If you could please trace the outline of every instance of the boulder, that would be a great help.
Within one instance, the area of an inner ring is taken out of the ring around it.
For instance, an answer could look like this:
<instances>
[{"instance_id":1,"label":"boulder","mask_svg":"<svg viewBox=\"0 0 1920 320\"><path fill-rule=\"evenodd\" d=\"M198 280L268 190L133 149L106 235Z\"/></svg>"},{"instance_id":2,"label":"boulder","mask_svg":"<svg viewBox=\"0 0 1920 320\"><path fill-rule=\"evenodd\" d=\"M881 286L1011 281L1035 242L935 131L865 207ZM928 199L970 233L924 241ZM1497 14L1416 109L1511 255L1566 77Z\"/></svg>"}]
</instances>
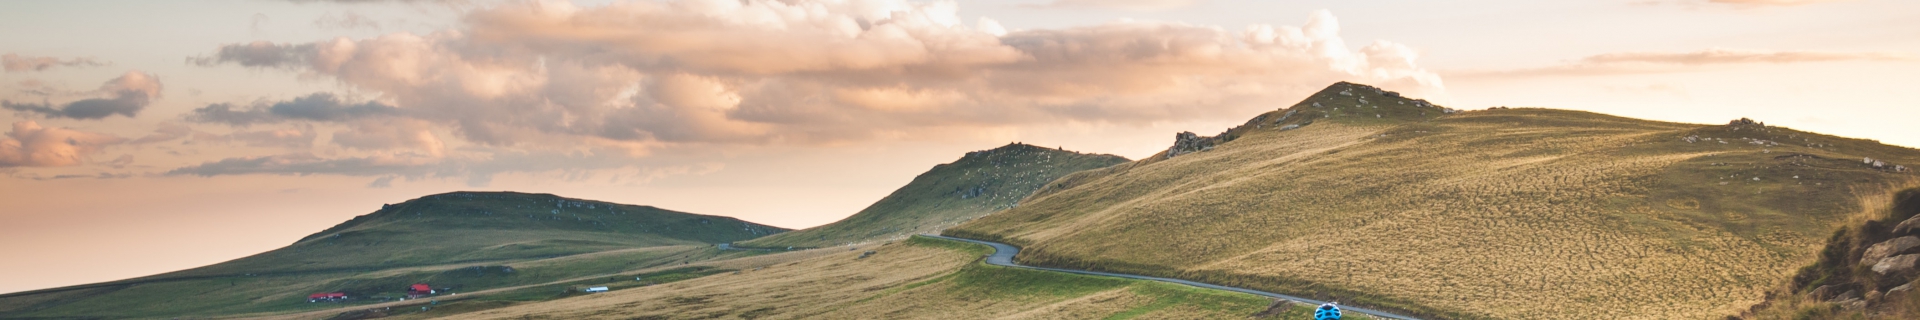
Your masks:
<instances>
[{"instance_id":1,"label":"boulder","mask_svg":"<svg viewBox=\"0 0 1920 320\"><path fill-rule=\"evenodd\" d=\"M1873 264L1888 257L1901 254L1920 246L1920 237L1912 236L1905 236L1874 244L1864 251L1860 264L1864 265Z\"/></svg>"},{"instance_id":2,"label":"boulder","mask_svg":"<svg viewBox=\"0 0 1920 320\"><path fill-rule=\"evenodd\" d=\"M1916 262L1920 262L1920 254L1906 254L1882 259L1877 263L1873 264L1871 270L1882 275L1911 273L1914 270Z\"/></svg>"},{"instance_id":3,"label":"boulder","mask_svg":"<svg viewBox=\"0 0 1920 320\"><path fill-rule=\"evenodd\" d=\"M1835 285L1822 285L1810 291L1809 296L1816 300L1822 300L1822 301L1831 299L1839 293L1837 291L1843 289Z\"/></svg>"},{"instance_id":4,"label":"boulder","mask_svg":"<svg viewBox=\"0 0 1920 320\"><path fill-rule=\"evenodd\" d=\"M1920 227L1920 215L1916 215L1896 225L1892 231L1896 234L1906 234Z\"/></svg>"}]
</instances>

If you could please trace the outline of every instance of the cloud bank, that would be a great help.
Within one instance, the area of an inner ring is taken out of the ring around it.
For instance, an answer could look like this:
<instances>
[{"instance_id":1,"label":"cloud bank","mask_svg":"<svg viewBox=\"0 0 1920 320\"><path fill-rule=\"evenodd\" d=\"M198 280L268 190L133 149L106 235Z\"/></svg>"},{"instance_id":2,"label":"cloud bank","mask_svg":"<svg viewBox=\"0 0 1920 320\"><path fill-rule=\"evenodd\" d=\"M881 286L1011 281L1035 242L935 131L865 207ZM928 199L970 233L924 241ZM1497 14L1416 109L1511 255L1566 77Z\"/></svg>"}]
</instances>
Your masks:
<instances>
[{"instance_id":1,"label":"cloud bank","mask_svg":"<svg viewBox=\"0 0 1920 320\"><path fill-rule=\"evenodd\" d=\"M1920 58L1910 54L1883 52L1764 51L1756 50L1721 49L1717 48L1691 52L1624 52L1593 55L1551 66L1506 70L1460 72L1449 74L1456 77L1513 77L1568 76L1679 72L1720 65L1759 64L1784 64L1853 61L1912 61Z\"/></svg>"},{"instance_id":2,"label":"cloud bank","mask_svg":"<svg viewBox=\"0 0 1920 320\"><path fill-rule=\"evenodd\" d=\"M157 76L137 71L129 71L121 76L107 81L95 93L106 97L78 100L57 107L48 103L17 103L10 101L0 101L0 107L25 113L37 114L50 118L66 118L88 120L105 118L116 114L131 118L150 104L153 99L159 98L162 85Z\"/></svg>"},{"instance_id":3,"label":"cloud bank","mask_svg":"<svg viewBox=\"0 0 1920 320\"><path fill-rule=\"evenodd\" d=\"M1444 89L1438 76L1418 66L1416 49L1381 40L1357 50L1349 49L1331 12L1315 12L1303 27L1256 25L1237 31L1181 23L1128 21L1072 28L1009 32L991 19L962 20L955 2L678 0L629 2L587 8L564 2L515 3L473 10L465 16L463 29L421 34L403 32L365 39L342 38L310 43L242 43L225 45L193 63L294 70L306 77L329 78L375 97L367 103L348 103L324 94L249 106L217 104L193 111L191 120L238 125L284 121L347 122L395 118L444 129L465 141L492 147L645 149L690 145L818 144L1066 123L1141 125L1157 122L1237 118L1286 105L1291 99L1338 81L1368 82L1416 93L1437 93ZM322 112L301 116L280 110L282 105L313 105ZM343 141L370 148L351 133Z\"/></svg>"},{"instance_id":4,"label":"cloud bank","mask_svg":"<svg viewBox=\"0 0 1920 320\"><path fill-rule=\"evenodd\" d=\"M77 57L64 60L56 57L32 56L23 56L13 53L8 53L0 56L0 67L9 72L44 71L56 67L89 67L110 65L111 63L99 61L91 57Z\"/></svg>"}]
</instances>

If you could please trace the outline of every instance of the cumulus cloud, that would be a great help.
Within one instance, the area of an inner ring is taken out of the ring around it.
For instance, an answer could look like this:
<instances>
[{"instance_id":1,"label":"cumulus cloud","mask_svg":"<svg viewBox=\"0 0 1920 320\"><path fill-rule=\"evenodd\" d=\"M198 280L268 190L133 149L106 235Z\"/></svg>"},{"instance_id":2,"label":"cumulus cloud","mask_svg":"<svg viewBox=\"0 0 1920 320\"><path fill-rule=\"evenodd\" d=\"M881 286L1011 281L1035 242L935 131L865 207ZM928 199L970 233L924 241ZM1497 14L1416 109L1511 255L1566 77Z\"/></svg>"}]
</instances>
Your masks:
<instances>
[{"instance_id":1,"label":"cumulus cloud","mask_svg":"<svg viewBox=\"0 0 1920 320\"><path fill-rule=\"evenodd\" d=\"M365 120L406 119L408 128L424 126L447 130L456 138L487 147L567 149L618 146L627 150L695 145L833 143L906 135L929 135L1068 123L1138 125L1167 121L1234 120L1282 106L1337 81L1365 82L1415 94L1438 95L1445 89L1438 76L1418 65L1418 49L1379 40L1354 51L1340 38L1338 20L1328 11L1315 12L1304 26L1253 25L1239 30L1171 22L1127 21L1071 28L1009 31L990 19L962 20L955 2L799 0L674 0L625 2L599 6L579 6L566 2L519 2L469 10L460 29L424 34L402 32L364 39L341 38L309 43L245 43L225 45L194 63L294 70L302 77L330 78L357 91L376 95L364 110L328 117L291 117L270 106L301 103L301 99L247 106L219 104L195 110L189 120L240 125L293 120L323 121L358 126ZM425 131L335 133L335 139L357 150L382 150L392 145L419 150L425 140L403 140Z\"/></svg>"},{"instance_id":2,"label":"cumulus cloud","mask_svg":"<svg viewBox=\"0 0 1920 320\"><path fill-rule=\"evenodd\" d=\"M129 71L121 76L108 81L91 94L103 95L107 97L78 100L56 107L49 103L17 103L10 101L0 101L0 107L25 113L39 114L49 118L100 119L115 115L133 117L151 103L153 99L159 98L162 85L157 76L137 71Z\"/></svg>"},{"instance_id":3,"label":"cumulus cloud","mask_svg":"<svg viewBox=\"0 0 1920 320\"><path fill-rule=\"evenodd\" d=\"M56 57L36 56L24 56L13 53L8 53L0 56L0 67L9 72L44 71L56 67L88 67L109 65L112 63L100 61L91 57L79 57L67 59L61 59Z\"/></svg>"},{"instance_id":4,"label":"cumulus cloud","mask_svg":"<svg viewBox=\"0 0 1920 320\"><path fill-rule=\"evenodd\" d=\"M104 147L124 142L125 139L106 134L88 132L64 128L45 128L33 121L20 121L12 124L11 130L4 139L0 139L0 167L48 167L71 166L83 164L92 155L100 152Z\"/></svg>"},{"instance_id":5,"label":"cumulus cloud","mask_svg":"<svg viewBox=\"0 0 1920 320\"><path fill-rule=\"evenodd\" d=\"M1107 8L1133 10L1156 10L1186 7L1202 2L1204 0L1056 0L1037 6L1042 7L1077 8Z\"/></svg>"},{"instance_id":6,"label":"cumulus cloud","mask_svg":"<svg viewBox=\"0 0 1920 320\"><path fill-rule=\"evenodd\" d=\"M217 123L237 126L292 121L313 121L334 122L397 114L400 109L374 101L355 103L348 102L330 93L321 92L278 102L258 102L245 106L228 103L217 103L193 110L184 117L190 121L208 123Z\"/></svg>"},{"instance_id":7,"label":"cumulus cloud","mask_svg":"<svg viewBox=\"0 0 1920 320\"><path fill-rule=\"evenodd\" d=\"M1593 55L1551 66L1508 70L1472 71L1451 74L1457 77L1509 77L1564 76L1651 73L1687 71L1712 66L1750 64L1783 64L1852 61L1913 61L1920 58L1910 54L1883 52L1770 51L1726 49L1717 48L1690 52L1627 52Z\"/></svg>"}]
</instances>

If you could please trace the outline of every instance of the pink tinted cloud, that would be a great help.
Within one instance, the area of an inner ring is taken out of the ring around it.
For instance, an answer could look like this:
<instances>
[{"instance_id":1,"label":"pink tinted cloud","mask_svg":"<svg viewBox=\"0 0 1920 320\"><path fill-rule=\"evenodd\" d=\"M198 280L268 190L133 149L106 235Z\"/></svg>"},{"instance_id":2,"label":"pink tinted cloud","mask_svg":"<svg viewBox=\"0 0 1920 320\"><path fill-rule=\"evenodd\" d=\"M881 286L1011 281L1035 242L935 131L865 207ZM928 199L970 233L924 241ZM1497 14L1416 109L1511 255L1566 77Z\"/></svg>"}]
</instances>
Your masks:
<instances>
[{"instance_id":1,"label":"pink tinted cloud","mask_svg":"<svg viewBox=\"0 0 1920 320\"><path fill-rule=\"evenodd\" d=\"M52 128L44 127L33 121L20 121L12 124L11 129L4 138L0 138L0 167L50 167L73 166L85 163L89 157L100 152L105 147L125 142L125 139L111 135L88 132L65 128Z\"/></svg>"},{"instance_id":2,"label":"pink tinted cloud","mask_svg":"<svg viewBox=\"0 0 1920 320\"><path fill-rule=\"evenodd\" d=\"M455 137L486 146L525 148L605 147L611 145L646 148L698 144L840 143L891 135L936 135L956 131L1071 123L1143 124L1156 122L1235 118L1285 105L1288 100L1338 81L1369 82L1416 94L1443 92L1440 77L1418 65L1418 49L1381 40L1356 51L1347 47L1332 13L1316 12L1304 26L1253 25L1241 30L1167 22L1119 22L1070 28L1009 32L990 19L962 20L955 2L678 0L584 7L564 2L513 3L473 10L461 29L422 34L399 32L372 38L281 44L260 42L225 45L194 63L294 69L305 76L333 78L358 90L379 93L373 100L394 110L360 119L409 119L452 131ZM278 117L275 108L215 104L194 111L195 116L340 122L361 120ZM335 136L359 146L384 146L353 134Z\"/></svg>"},{"instance_id":3,"label":"pink tinted cloud","mask_svg":"<svg viewBox=\"0 0 1920 320\"><path fill-rule=\"evenodd\" d=\"M1911 54L1888 52L1772 51L1725 49L1716 48L1689 52L1627 52L1598 54L1550 66L1503 70L1452 72L1450 76L1472 78L1497 78L1626 74L1680 72L1718 66L1762 64L1787 64L1856 61L1913 61L1919 58Z\"/></svg>"},{"instance_id":4,"label":"pink tinted cloud","mask_svg":"<svg viewBox=\"0 0 1920 320\"><path fill-rule=\"evenodd\" d=\"M110 65L112 63L100 61L91 57L78 57L66 59L61 59L56 57L36 56L25 56L12 53L0 54L0 67L9 72L44 71L56 67L89 67Z\"/></svg>"}]
</instances>

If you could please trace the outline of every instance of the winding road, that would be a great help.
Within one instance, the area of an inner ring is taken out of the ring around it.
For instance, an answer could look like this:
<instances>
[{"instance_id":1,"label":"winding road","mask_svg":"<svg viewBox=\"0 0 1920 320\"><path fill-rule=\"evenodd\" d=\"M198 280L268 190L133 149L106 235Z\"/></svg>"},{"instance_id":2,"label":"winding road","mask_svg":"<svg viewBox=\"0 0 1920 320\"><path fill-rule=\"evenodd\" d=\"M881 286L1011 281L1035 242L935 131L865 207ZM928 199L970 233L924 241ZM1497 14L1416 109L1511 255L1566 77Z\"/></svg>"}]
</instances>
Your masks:
<instances>
[{"instance_id":1,"label":"winding road","mask_svg":"<svg viewBox=\"0 0 1920 320\"><path fill-rule=\"evenodd\" d=\"M1020 248L1010 245L1001 243L928 234L921 234L926 237L987 245L994 248L995 252L987 258L987 263L991 265L1089 275L1114 277L1165 282L1209 289L1222 290L1258 295L1315 306L1325 303L1324 301L1250 289L1217 285L1178 279L1155 277L1127 274L1018 265L1013 262L1013 257L1018 254ZM1376 310L1342 305L1341 310L1345 312L1366 314L1377 318L1415 320L1414 318Z\"/></svg>"}]
</instances>

